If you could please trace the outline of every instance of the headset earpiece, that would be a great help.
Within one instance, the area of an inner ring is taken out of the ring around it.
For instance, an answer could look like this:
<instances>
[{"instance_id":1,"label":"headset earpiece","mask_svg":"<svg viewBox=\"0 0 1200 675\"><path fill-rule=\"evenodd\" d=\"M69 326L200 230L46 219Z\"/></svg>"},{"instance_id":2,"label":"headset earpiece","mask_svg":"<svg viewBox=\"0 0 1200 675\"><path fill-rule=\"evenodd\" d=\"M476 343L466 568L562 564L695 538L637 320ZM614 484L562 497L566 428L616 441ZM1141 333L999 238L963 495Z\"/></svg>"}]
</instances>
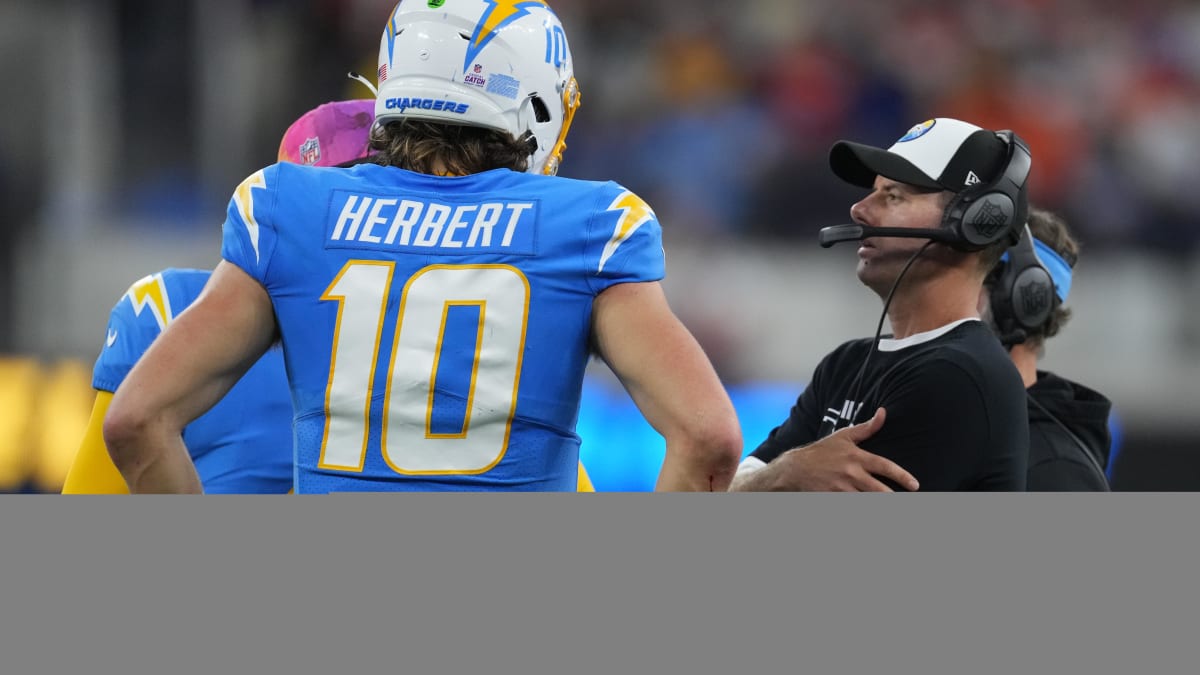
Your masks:
<instances>
[{"instance_id":1,"label":"headset earpiece","mask_svg":"<svg viewBox=\"0 0 1200 675\"><path fill-rule=\"evenodd\" d=\"M954 232L956 241L951 247L964 251L980 251L1006 238L1015 246L1028 216L1027 180L1031 164L1031 154L1026 143L1011 131L1000 131L996 134L1004 141L1007 148L1007 158L1004 169L989 183L957 193L944 210L942 226Z\"/></svg>"},{"instance_id":2,"label":"headset earpiece","mask_svg":"<svg viewBox=\"0 0 1200 675\"><path fill-rule=\"evenodd\" d=\"M1029 332L1035 331L1045 323L1059 303L1052 276L1036 255L1032 234L1027 225L1017 229L1020 233L1017 244L1008 251L993 273L989 298L993 319L998 329L1001 340L1007 346L1024 342Z\"/></svg>"}]
</instances>

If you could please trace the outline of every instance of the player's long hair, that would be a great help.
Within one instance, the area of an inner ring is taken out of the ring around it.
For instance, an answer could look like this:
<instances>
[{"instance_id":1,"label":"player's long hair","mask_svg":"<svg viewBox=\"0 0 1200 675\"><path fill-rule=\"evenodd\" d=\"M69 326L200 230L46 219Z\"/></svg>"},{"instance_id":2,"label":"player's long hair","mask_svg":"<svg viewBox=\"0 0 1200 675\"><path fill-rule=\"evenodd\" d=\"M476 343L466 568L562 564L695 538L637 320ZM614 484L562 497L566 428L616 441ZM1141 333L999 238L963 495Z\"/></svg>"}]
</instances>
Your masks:
<instances>
[{"instance_id":1,"label":"player's long hair","mask_svg":"<svg viewBox=\"0 0 1200 675\"><path fill-rule=\"evenodd\" d=\"M473 126L444 124L418 120L406 119L390 122L372 129L369 148L378 152L373 161L386 166L393 166L421 173L434 174L439 165L450 175L466 175L499 168L507 168L517 172L525 172L530 156L529 142L518 141L509 133Z\"/></svg>"}]
</instances>

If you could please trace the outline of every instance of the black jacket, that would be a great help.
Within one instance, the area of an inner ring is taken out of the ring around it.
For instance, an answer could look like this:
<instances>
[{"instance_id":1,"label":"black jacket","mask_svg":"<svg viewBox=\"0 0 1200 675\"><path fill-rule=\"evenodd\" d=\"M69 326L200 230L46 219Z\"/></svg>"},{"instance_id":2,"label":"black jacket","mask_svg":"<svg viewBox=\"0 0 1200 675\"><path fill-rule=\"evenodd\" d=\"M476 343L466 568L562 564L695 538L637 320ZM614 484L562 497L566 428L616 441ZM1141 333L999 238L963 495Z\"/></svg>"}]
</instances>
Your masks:
<instances>
[{"instance_id":1,"label":"black jacket","mask_svg":"<svg viewBox=\"0 0 1200 675\"><path fill-rule=\"evenodd\" d=\"M1047 371L1038 371L1038 381L1027 390L1028 395L1030 446L1027 483L1028 491L1109 491L1109 486L1103 470L1107 465L1111 440L1108 425L1111 401L1094 390Z\"/></svg>"}]
</instances>

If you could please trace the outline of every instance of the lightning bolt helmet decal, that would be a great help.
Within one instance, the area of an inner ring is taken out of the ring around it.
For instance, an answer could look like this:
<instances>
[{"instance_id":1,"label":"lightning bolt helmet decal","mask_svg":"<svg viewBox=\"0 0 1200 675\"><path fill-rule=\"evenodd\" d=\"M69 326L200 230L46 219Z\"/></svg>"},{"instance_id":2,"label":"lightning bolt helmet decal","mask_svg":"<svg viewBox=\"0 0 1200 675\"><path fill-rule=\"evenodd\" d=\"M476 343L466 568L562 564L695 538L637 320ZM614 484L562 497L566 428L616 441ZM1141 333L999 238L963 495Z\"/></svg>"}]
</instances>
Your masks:
<instances>
[{"instance_id":1,"label":"lightning bolt helmet decal","mask_svg":"<svg viewBox=\"0 0 1200 675\"><path fill-rule=\"evenodd\" d=\"M463 65L464 71L468 68L478 55L492 40L496 36L499 29L519 18L529 14L529 7L540 6L549 9L544 0L483 0L489 7L485 10L468 42L468 46Z\"/></svg>"}]
</instances>

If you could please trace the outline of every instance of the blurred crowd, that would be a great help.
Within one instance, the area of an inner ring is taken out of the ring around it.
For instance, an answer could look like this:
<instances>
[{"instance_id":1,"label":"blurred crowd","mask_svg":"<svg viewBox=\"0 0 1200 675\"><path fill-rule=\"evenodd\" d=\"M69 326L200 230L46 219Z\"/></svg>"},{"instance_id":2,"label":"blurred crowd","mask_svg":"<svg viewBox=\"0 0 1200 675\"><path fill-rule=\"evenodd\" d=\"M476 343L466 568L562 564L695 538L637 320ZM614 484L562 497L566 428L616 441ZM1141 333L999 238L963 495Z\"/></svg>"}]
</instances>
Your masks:
<instances>
[{"instance_id":1,"label":"blurred crowd","mask_svg":"<svg viewBox=\"0 0 1200 675\"><path fill-rule=\"evenodd\" d=\"M588 175L618 175L645 194L676 228L765 237L809 237L821 226L845 221L853 195L828 172L827 149L838 137L888 145L914 123L936 116L960 117L990 128L1012 128L1033 147L1032 199L1066 214L1089 247L1144 246L1184 254L1200 240L1200 192L1193 188L1200 149L1200 4L1182 1L1036 0L916 1L826 0L802 3L785 0L753 0L737 3L636 2L570 3L589 39L578 43L580 70L593 112L582 117L570 169Z\"/></svg>"},{"instance_id":2,"label":"blurred crowd","mask_svg":"<svg viewBox=\"0 0 1200 675\"><path fill-rule=\"evenodd\" d=\"M889 0L745 0L735 3L706 0L558 0L552 3L569 30L584 98L562 174L586 178L618 178L653 203L672 236L806 238L822 226L844 221L856 191L838 183L827 169L826 150L839 137L887 145L913 124L933 116L958 116L989 127L1014 129L1032 145L1035 160L1031 194L1038 203L1064 212L1090 248L1137 246L1186 256L1200 239L1200 190L1194 189L1194 158L1200 156L1200 4L1184 0ZM119 46L117 85L124 142L118 210L181 213L212 221L240 175L206 186L196 172L205 139L194 133L198 92L185 85L202 60L221 59L236 66L240 49L260 52L254 107L248 107L254 147L244 154L254 166L272 161L279 132L298 112L333 98L370 96L366 88L344 77L350 68L373 76L380 28L392 6L392 0L242 0L233 14L217 16L217 32L237 25L251 40L227 47L202 42L200 3L161 3L150 0L109 0ZM24 194L41 186L23 170L39 161L5 153L0 160L0 180Z\"/></svg>"}]
</instances>

